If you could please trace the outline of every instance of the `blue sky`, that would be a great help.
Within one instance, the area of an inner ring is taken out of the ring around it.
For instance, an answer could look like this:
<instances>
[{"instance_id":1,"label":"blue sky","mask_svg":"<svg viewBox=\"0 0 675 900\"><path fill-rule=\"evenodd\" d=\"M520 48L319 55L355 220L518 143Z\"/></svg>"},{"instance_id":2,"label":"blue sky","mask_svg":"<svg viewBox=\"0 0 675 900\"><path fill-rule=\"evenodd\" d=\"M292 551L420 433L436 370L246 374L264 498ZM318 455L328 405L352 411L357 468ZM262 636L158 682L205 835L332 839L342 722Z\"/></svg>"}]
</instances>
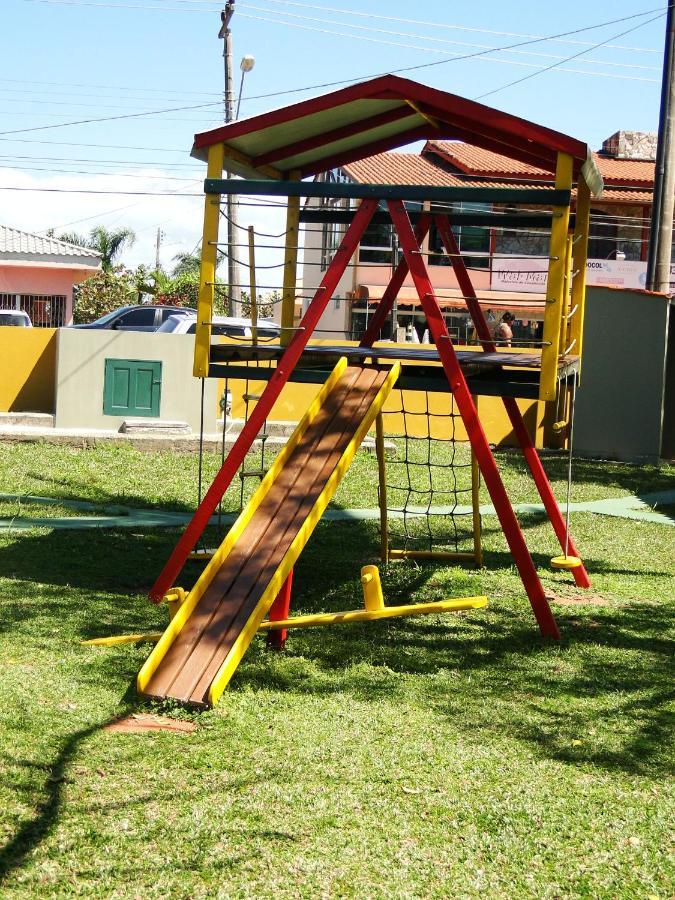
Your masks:
<instances>
[{"instance_id":1,"label":"blue sky","mask_svg":"<svg viewBox=\"0 0 675 900\"><path fill-rule=\"evenodd\" d=\"M0 188L23 187L23 191L0 190L1 222L37 232L51 226L86 231L94 225L128 225L138 232L137 244L125 260L131 264L153 262L156 227L164 230L162 261L168 267L175 252L194 249L201 227L201 200L174 195L199 191L204 167L188 158L193 134L220 122L223 78L222 42L217 39L220 3L199 0L7 0L3 4L3 52L0 67ZM576 29L652 10L651 14L558 39L491 53L475 59L451 61L401 74L473 98L555 64L555 68L486 97L484 102L576 136L595 148L617 129L656 130L665 18L648 23L667 5L659 0L602 0L556 4L475 0L471 3L430 2L414 5L397 0L347 3L344 9L332 0L237 0L233 23L235 70L242 55L253 54L257 63L243 86L242 117L324 92L311 86L369 76ZM136 118L41 129L45 125L203 104L214 105ZM249 208L241 220L266 230L279 224L278 212ZM113 191L162 193L149 198ZM585 55L561 65L562 59L583 51ZM590 47L611 38L610 46ZM618 36L643 22L633 33Z\"/></svg>"}]
</instances>

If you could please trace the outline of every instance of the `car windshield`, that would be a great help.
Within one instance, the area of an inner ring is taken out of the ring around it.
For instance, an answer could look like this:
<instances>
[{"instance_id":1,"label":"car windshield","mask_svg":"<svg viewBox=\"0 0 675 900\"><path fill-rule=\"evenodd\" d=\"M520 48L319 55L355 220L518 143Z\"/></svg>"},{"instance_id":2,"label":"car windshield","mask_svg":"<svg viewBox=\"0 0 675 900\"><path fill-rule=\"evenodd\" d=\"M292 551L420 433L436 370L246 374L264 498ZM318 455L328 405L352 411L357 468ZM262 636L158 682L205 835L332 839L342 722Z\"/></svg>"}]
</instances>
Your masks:
<instances>
[{"instance_id":1,"label":"car windshield","mask_svg":"<svg viewBox=\"0 0 675 900\"><path fill-rule=\"evenodd\" d=\"M168 317L157 330L157 333L161 333L174 332L181 323L185 321L186 318L191 318L193 317L180 314L176 314Z\"/></svg>"},{"instance_id":2,"label":"car windshield","mask_svg":"<svg viewBox=\"0 0 675 900\"><path fill-rule=\"evenodd\" d=\"M19 313L3 314L0 317L0 325L5 326L11 326L26 327L28 324L28 319L26 316Z\"/></svg>"},{"instance_id":3,"label":"car windshield","mask_svg":"<svg viewBox=\"0 0 675 900\"><path fill-rule=\"evenodd\" d=\"M122 307L124 308L119 308L103 316L96 320L90 324L97 325L104 325L116 318L124 311L129 307Z\"/></svg>"}]
</instances>

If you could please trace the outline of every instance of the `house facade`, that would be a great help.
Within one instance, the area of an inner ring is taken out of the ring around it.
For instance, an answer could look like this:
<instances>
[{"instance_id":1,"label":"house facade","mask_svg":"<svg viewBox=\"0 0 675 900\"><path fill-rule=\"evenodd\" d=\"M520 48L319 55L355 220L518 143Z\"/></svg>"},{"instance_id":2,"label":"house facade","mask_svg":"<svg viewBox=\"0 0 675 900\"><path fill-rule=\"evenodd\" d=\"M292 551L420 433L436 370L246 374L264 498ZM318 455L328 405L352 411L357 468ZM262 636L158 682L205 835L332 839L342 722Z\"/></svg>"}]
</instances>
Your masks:
<instances>
[{"instance_id":1,"label":"house facade","mask_svg":"<svg viewBox=\"0 0 675 900\"><path fill-rule=\"evenodd\" d=\"M0 225L0 309L18 309L27 311L35 327L59 327L73 323L73 287L97 272L101 266L101 256L96 251L67 243L51 237L45 237Z\"/></svg>"},{"instance_id":2,"label":"house facade","mask_svg":"<svg viewBox=\"0 0 675 900\"><path fill-rule=\"evenodd\" d=\"M609 137L594 157L605 184L605 191L592 205L587 284L639 289L644 287L656 150L656 134L623 131ZM506 310L516 314L514 334L519 340L536 339L541 329L548 262L548 234L543 231L462 225L454 231L480 300L489 320L497 321ZM318 179L362 183L412 184L433 186L514 187L551 187L551 172L460 141L428 141L419 153L385 152L325 173ZM381 297L398 257L390 225L373 225L367 232L354 263L344 274L320 326L329 336L357 338L364 332L372 308ZM421 247L452 337L461 343L471 339L471 323L448 257L441 253L441 242L433 227ZM303 278L304 294L311 296L343 234L344 225L315 224L306 228ZM418 339L423 337L424 317L410 276L405 282L383 337L410 336L413 325ZM456 211L468 212L488 209L482 204L459 204ZM496 205L488 208L494 213L510 213L509 208Z\"/></svg>"}]
</instances>

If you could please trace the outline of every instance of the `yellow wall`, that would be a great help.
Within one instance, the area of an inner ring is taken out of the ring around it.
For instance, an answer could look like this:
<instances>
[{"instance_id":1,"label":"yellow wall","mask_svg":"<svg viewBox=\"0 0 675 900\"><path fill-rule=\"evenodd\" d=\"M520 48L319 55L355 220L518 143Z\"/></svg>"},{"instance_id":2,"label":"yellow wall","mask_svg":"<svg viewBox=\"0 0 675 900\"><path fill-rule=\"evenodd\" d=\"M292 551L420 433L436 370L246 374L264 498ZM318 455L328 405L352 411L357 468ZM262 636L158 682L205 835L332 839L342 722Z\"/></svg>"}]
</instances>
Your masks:
<instances>
[{"instance_id":1,"label":"yellow wall","mask_svg":"<svg viewBox=\"0 0 675 900\"><path fill-rule=\"evenodd\" d=\"M444 414L444 418L431 417L429 427L425 416L407 415L406 430L408 434L420 437L427 436L427 427L431 428L433 437L449 439L453 426L455 439L464 441L468 439L459 415L451 422L448 416L451 400L447 394L429 394L429 412ZM517 445L501 397L480 396L478 400L478 408L481 421L489 442L496 445ZM319 390L320 385L288 383L282 392L270 415L270 420L298 422ZM544 419L551 417L545 414L545 403L520 399L518 403L531 435L535 436L537 448L544 446ZM230 379L228 388L232 396L232 417L243 420L245 414L244 392L260 396L267 382ZM403 433L403 418L400 413L402 403L400 391L393 391L384 408L385 433L392 435ZM426 397L420 392L406 391L402 402L408 412L423 411ZM334 346L336 342L328 340L315 340L311 344L322 344ZM224 388L224 381L220 379L218 394L219 398ZM357 342L341 342L346 346L356 346ZM223 343L235 343L223 338ZM253 401L249 407L249 413L254 407ZM514 348L510 348L510 352L519 352ZM409 349L411 345L401 345Z\"/></svg>"},{"instance_id":2,"label":"yellow wall","mask_svg":"<svg viewBox=\"0 0 675 900\"><path fill-rule=\"evenodd\" d=\"M46 328L23 328L0 326L0 412L39 412L54 413L56 361L56 329Z\"/></svg>"}]
</instances>

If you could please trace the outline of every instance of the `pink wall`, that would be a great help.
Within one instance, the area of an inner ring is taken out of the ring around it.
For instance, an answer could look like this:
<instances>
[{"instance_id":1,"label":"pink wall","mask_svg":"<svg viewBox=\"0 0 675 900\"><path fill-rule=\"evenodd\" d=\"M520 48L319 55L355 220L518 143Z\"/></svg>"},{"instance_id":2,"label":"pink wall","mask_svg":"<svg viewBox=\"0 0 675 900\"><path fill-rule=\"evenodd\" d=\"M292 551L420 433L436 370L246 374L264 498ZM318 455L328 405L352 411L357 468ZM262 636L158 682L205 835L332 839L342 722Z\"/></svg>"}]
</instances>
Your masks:
<instances>
[{"instance_id":1,"label":"pink wall","mask_svg":"<svg viewBox=\"0 0 675 900\"><path fill-rule=\"evenodd\" d=\"M355 284L387 285L391 277L391 268L384 266L372 266L359 262L356 268ZM429 270L434 286L438 290L453 288L457 290L459 286L451 266L440 266L430 265ZM490 290L490 269L480 270L471 269L471 279L475 290ZM404 282L404 286L414 289L414 283L409 275Z\"/></svg>"},{"instance_id":2,"label":"pink wall","mask_svg":"<svg viewBox=\"0 0 675 900\"><path fill-rule=\"evenodd\" d=\"M89 267L65 266L49 263L8 262L0 259L0 293L51 295L63 295L67 297L66 324L72 323L72 303L73 285L79 283L96 273L97 269Z\"/></svg>"}]
</instances>

